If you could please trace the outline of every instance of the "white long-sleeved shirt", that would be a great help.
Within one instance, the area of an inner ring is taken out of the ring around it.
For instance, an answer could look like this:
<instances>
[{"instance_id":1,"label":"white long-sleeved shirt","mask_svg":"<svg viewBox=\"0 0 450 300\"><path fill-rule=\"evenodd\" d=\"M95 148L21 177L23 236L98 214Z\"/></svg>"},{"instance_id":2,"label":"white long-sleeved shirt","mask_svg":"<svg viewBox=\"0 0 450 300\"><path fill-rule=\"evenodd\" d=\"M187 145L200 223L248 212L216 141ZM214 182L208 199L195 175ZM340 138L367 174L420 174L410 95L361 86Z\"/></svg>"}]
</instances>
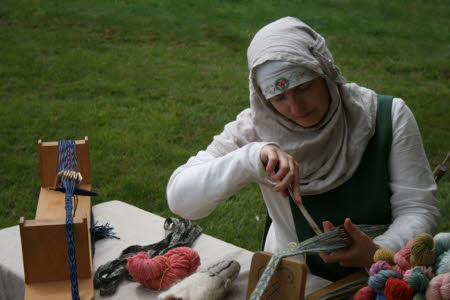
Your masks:
<instances>
[{"instance_id":1,"label":"white long-sleeved shirt","mask_svg":"<svg viewBox=\"0 0 450 300\"><path fill-rule=\"evenodd\" d=\"M274 252L285 249L290 242L299 242L297 236L288 199L273 190L274 183L270 181L260 160L260 150L271 141L250 143L221 157L215 157L205 151L201 151L189 159L186 164L177 168L170 178L167 188L167 198L170 209L176 214L188 219L197 219L205 217L211 213L219 203L224 201L237 192L245 185L251 182L259 183L268 212L273 221L269 230L264 250ZM440 205L434 194L437 188L423 146L418 126L412 113L402 99L394 98L392 106L392 144L388 164L391 193L391 205L393 222L388 230L383 234L374 239L375 243L382 247L396 252L412 238L423 232L434 234L439 226L440 218Z\"/></svg>"}]
</instances>

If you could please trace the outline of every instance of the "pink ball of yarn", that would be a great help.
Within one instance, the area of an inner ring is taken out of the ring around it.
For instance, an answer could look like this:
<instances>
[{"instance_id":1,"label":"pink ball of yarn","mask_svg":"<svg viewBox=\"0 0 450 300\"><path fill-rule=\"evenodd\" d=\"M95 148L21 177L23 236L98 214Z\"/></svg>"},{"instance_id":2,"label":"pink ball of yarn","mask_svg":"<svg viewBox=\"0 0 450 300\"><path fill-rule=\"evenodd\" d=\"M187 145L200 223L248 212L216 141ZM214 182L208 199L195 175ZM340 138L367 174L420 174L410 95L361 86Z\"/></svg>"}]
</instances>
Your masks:
<instances>
[{"instance_id":1,"label":"pink ball of yarn","mask_svg":"<svg viewBox=\"0 0 450 300\"><path fill-rule=\"evenodd\" d=\"M411 274L415 268L420 268L427 277L429 279L433 278L434 277L434 273L433 272L432 267L420 266L416 266L416 267L406 270L403 275L403 280L408 281L409 278Z\"/></svg>"},{"instance_id":2,"label":"pink ball of yarn","mask_svg":"<svg viewBox=\"0 0 450 300\"><path fill-rule=\"evenodd\" d=\"M404 277L405 270L404 270L397 265L396 265L394 269L399 275L400 277Z\"/></svg>"},{"instance_id":3,"label":"pink ball of yarn","mask_svg":"<svg viewBox=\"0 0 450 300\"><path fill-rule=\"evenodd\" d=\"M432 279L429 284L426 293L426 299L429 300L446 300L450 299L450 273L445 273L437 276Z\"/></svg>"},{"instance_id":4,"label":"pink ball of yarn","mask_svg":"<svg viewBox=\"0 0 450 300\"><path fill-rule=\"evenodd\" d=\"M368 286L362 288L354 295L353 300L375 300L377 295L374 290Z\"/></svg>"},{"instance_id":5,"label":"pink ball of yarn","mask_svg":"<svg viewBox=\"0 0 450 300\"><path fill-rule=\"evenodd\" d=\"M379 271L384 270L392 270L392 266L388 263L385 261L377 261L376 263L372 264L372 265L369 271L369 275L371 276L378 273Z\"/></svg>"},{"instance_id":6,"label":"pink ball of yarn","mask_svg":"<svg viewBox=\"0 0 450 300\"><path fill-rule=\"evenodd\" d=\"M398 300L400 299L409 300L413 299L415 292L414 290L409 287L407 282L401 279L393 278L389 278L386 282L385 286L384 295L388 300Z\"/></svg>"},{"instance_id":7,"label":"pink ball of yarn","mask_svg":"<svg viewBox=\"0 0 450 300\"><path fill-rule=\"evenodd\" d=\"M141 252L134 256L127 259L127 268L134 281L138 282L152 289L160 290L161 289L167 289L177 281L186 277L195 271L200 266L200 259L198 253L193 249L186 247L178 247L169 251L164 255L151 258L149 256L146 252Z\"/></svg>"},{"instance_id":8,"label":"pink ball of yarn","mask_svg":"<svg viewBox=\"0 0 450 300\"><path fill-rule=\"evenodd\" d=\"M398 251L394 256L394 261L399 269L405 271L411 267L410 264L410 260L411 248L413 244L414 240L415 239L411 239L407 244L407 245Z\"/></svg>"}]
</instances>

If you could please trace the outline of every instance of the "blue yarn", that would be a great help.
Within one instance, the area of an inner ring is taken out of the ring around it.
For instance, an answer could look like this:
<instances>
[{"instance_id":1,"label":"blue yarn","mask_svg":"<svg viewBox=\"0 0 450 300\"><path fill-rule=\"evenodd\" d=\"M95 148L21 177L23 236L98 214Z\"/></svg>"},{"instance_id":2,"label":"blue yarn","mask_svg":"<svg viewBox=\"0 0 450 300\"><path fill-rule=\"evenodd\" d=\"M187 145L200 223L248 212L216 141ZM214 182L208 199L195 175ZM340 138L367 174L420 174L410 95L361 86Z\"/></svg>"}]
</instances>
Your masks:
<instances>
[{"instance_id":1,"label":"blue yarn","mask_svg":"<svg viewBox=\"0 0 450 300\"><path fill-rule=\"evenodd\" d=\"M105 238L109 238L120 239L120 238L116 236L115 232L113 232L114 228L107 223L104 225L97 225L98 222L94 222L94 215L91 206L91 225L90 229L91 235L91 250L92 258L94 258L95 252L95 241L100 240Z\"/></svg>"},{"instance_id":2,"label":"blue yarn","mask_svg":"<svg viewBox=\"0 0 450 300\"><path fill-rule=\"evenodd\" d=\"M384 294L385 284L386 281L390 278L399 278L399 277L398 273L393 270L382 270L378 272L378 273L371 276L370 277L368 281L369 286L378 294Z\"/></svg>"},{"instance_id":3,"label":"blue yarn","mask_svg":"<svg viewBox=\"0 0 450 300\"><path fill-rule=\"evenodd\" d=\"M379 295L381 294L377 295L376 300L389 300L383 295Z\"/></svg>"},{"instance_id":4,"label":"blue yarn","mask_svg":"<svg viewBox=\"0 0 450 300\"><path fill-rule=\"evenodd\" d=\"M448 251L444 252L438 257L437 258L433 269L435 270L436 275L442 274L450 272L450 250L446 250Z\"/></svg>"},{"instance_id":5,"label":"blue yarn","mask_svg":"<svg viewBox=\"0 0 450 300\"><path fill-rule=\"evenodd\" d=\"M73 193L79 183L75 180L72 180L64 177L61 179L62 185L66 190L65 197L66 225L66 234L68 250L68 255L70 275L72 298L74 300L80 300L78 288L77 272L76 257L74 235L73 215L72 214L73 207L72 203ZM64 170L74 170L78 172L77 166L76 147L75 141L71 140L58 142L58 172Z\"/></svg>"},{"instance_id":6,"label":"blue yarn","mask_svg":"<svg viewBox=\"0 0 450 300\"><path fill-rule=\"evenodd\" d=\"M430 281L425 274L421 269L416 267L412 272L408 280L408 285L417 292L426 292L429 282Z\"/></svg>"},{"instance_id":7,"label":"blue yarn","mask_svg":"<svg viewBox=\"0 0 450 300\"><path fill-rule=\"evenodd\" d=\"M91 233L94 237L95 241L100 240L106 238L112 238L119 239L116 235L115 237L114 227L110 226L109 222L103 225L97 225L97 222L91 229Z\"/></svg>"},{"instance_id":8,"label":"blue yarn","mask_svg":"<svg viewBox=\"0 0 450 300\"><path fill-rule=\"evenodd\" d=\"M443 232L436 234L433 239L434 241L434 251L437 258L439 256L446 251L450 250L450 232Z\"/></svg>"}]
</instances>

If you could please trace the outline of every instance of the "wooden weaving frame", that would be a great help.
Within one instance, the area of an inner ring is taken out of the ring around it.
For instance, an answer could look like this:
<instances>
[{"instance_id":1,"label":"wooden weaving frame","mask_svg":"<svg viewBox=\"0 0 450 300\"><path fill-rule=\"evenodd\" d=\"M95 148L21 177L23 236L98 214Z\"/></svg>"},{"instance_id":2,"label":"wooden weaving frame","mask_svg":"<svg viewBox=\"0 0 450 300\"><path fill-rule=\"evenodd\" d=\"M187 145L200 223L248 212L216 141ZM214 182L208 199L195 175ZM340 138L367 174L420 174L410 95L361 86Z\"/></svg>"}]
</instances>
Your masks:
<instances>
[{"instance_id":1,"label":"wooden weaving frame","mask_svg":"<svg viewBox=\"0 0 450 300\"><path fill-rule=\"evenodd\" d=\"M41 188L34 220L27 220L23 217L19 218L25 281L25 299L72 299L66 235L65 194L51 189L55 184L58 155L58 142L43 142L39 140L38 145L40 164ZM78 196L78 204L73 222L77 265L78 285L80 299L90 300L94 298L90 228L91 224L91 200L89 196ZM91 185L88 136L82 140L76 140L76 146L78 170L84 178L78 188L91 191Z\"/></svg>"}]
</instances>

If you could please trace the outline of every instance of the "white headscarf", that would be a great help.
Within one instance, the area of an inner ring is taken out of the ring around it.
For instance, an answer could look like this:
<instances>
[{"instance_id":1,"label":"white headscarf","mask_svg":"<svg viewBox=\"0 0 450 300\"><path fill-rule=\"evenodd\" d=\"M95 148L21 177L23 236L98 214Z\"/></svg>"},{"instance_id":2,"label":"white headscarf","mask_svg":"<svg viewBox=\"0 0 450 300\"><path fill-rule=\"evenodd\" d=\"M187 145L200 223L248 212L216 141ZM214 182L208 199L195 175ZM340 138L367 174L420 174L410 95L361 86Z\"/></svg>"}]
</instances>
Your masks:
<instances>
[{"instance_id":1,"label":"white headscarf","mask_svg":"<svg viewBox=\"0 0 450 300\"><path fill-rule=\"evenodd\" d=\"M354 84L347 84L339 69L334 63L332 56L326 46L324 38L307 25L296 18L285 17L267 25L257 32L247 51L249 71L250 108L241 112L235 121L226 125L222 134L215 136L207 151L215 156L221 156L249 143L261 141L275 143L299 162L301 192L306 195L323 193L340 185L350 178L356 170L368 143L374 132L377 106L376 94L372 91ZM264 97L256 82L254 69L270 60L291 62L313 71L326 80L331 98L330 106L326 115L319 123L311 127L305 128L278 113Z\"/></svg>"}]
</instances>

